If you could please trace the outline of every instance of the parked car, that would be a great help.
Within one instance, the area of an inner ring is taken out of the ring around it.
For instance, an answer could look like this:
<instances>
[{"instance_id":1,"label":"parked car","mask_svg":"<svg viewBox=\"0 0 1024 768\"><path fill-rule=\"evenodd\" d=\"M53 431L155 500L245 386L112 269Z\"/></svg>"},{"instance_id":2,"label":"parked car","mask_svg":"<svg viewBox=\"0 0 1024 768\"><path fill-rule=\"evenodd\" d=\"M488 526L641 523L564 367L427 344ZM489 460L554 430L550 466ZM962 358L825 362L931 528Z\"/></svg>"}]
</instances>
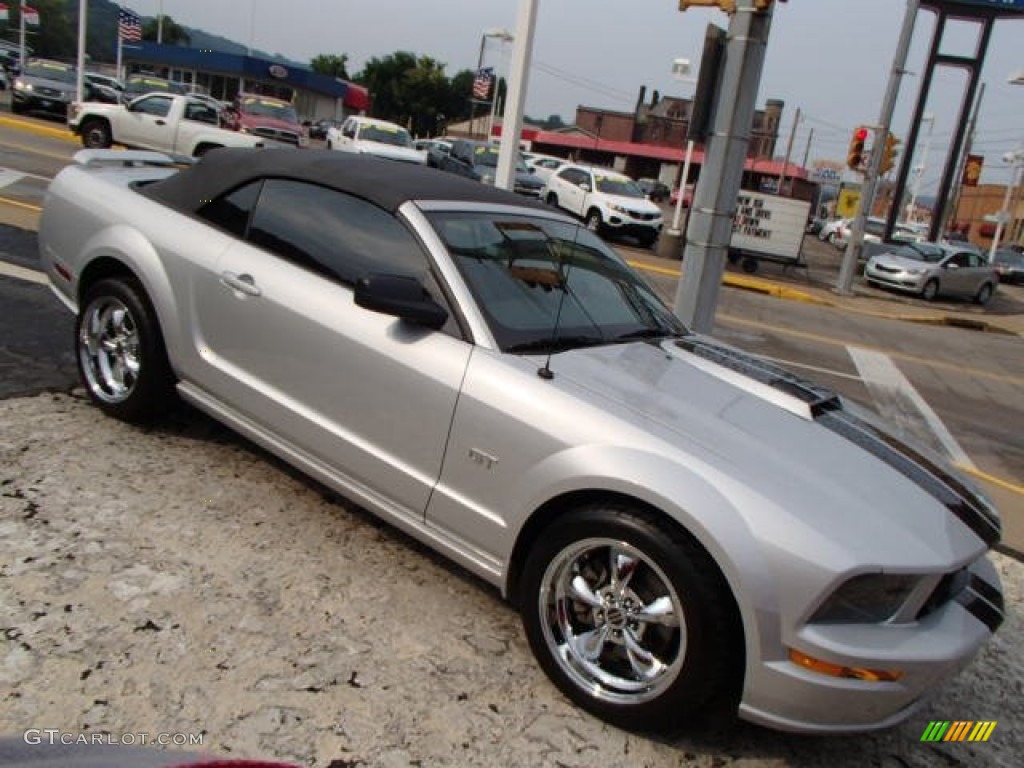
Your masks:
<instances>
[{"instance_id":1,"label":"parked car","mask_svg":"<svg viewBox=\"0 0 1024 768\"><path fill-rule=\"evenodd\" d=\"M495 180L499 158L499 148L486 142L461 139L457 139L452 142L451 152L438 158L438 167L443 170L482 182L492 186ZM514 191L527 197L540 198L544 184L530 170L518 152L514 159L515 163L513 181Z\"/></svg>"},{"instance_id":2,"label":"parked car","mask_svg":"<svg viewBox=\"0 0 1024 768\"><path fill-rule=\"evenodd\" d=\"M656 179L646 178L641 178L636 180L636 184L646 195L652 202L658 202L667 201L671 195L671 188L666 184Z\"/></svg>"},{"instance_id":3,"label":"parked car","mask_svg":"<svg viewBox=\"0 0 1024 768\"><path fill-rule=\"evenodd\" d=\"M819 239L833 245L839 246L845 239L842 233L848 233L851 220L846 218L837 218L825 222L818 232Z\"/></svg>"},{"instance_id":4,"label":"parked car","mask_svg":"<svg viewBox=\"0 0 1024 768\"><path fill-rule=\"evenodd\" d=\"M124 85L116 78L92 72L84 72L83 77L84 100L102 103L121 103L123 96Z\"/></svg>"},{"instance_id":5,"label":"parked car","mask_svg":"<svg viewBox=\"0 0 1024 768\"><path fill-rule=\"evenodd\" d=\"M686 185L683 203L683 207L688 209L692 206L693 196L695 192L695 183ZM677 186L672 191L669 198L669 205L673 207L677 206L680 190Z\"/></svg>"},{"instance_id":6,"label":"parked car","mask_svg":"<svg viewBox=\"0 0 1024 768\"><path fill-rule=\"evenodd\" d=\"M958 295L972 298L978 303L984 305L991 299L998 283L998 275L994 266L987 263L980 253L958 246L920 242L906 244L873 256L868 261L863 274L870 285L889 287L900 291L918 294L924 299L930 301L941 295Z\"/></svg>"},{"instance_id":7,"label":"parked car","mask_svg":"<svg viewBox=\"0 0 1024 768\"><path fill-rule=\"evenodd\" d=\"M881 420L819 385L686 328L615 252L575 220L505 191L419 166L341 152L221 149L181 172L157 158L130 166L114 150L83 153L51 181L39 228L41 262L56 293L75 314L74 352L86 392L100 412L132 423L161 416L176 394L462 565L500 590L522 613L526 636L544 671L572 701L621 727L676 730L720 700L752 721L790 731L845 731L889 726L913 713L927 693L962 670L1003 622L1001 579L985 555L1000 540L1000 517L979 490L940 458L891 436ZM407 631L388 627L386 610L376 615L379 631ZM389 585L402 575L385 572L378 577Z\"/></svg>"},{"instance_id":8,"label":"parked car","mask_svg":"<svg viewBox=\"0 0 1024 768\"><path fill-rule=\"evenodd\" d=\"M646 248L655 243L663 225L662 209L649 200L633 180L610 169L579 165L565 165L549 178L544 194L545 202L561 208L583 219L590 230L599 233L633 236Z\"/></svg>"},{"instance_id":9,"label":"parked car","mask_svg":"<svg viewBox=\"0 0 1024 768\"><path fill-rule=\"evenodd\" d=\"M532 168L536 178L545 183L551 177L549 176L570 161L565 158L556 157L540 154L533 154L525 159L526 164L528 168Z\"/></svg>"},{"instance_id":10,"label":"parked car","mask_svg":"<svg viewBox=\"0 0 1024 768\"><path fill-rule=\"evenodd\" d=\"M1000 248L995 251L993 264L1000 281L1006 283L1024 284L1024 254L1010 248Z\"/></svg>"},{"instance_id":11,"label":"parked car","mask_svg":"<svg viewBox=\"0 0 1024 768\"><path fill-rule=\"evenodd\" d=\"M369 155L389 160L417 164L427 164L427 157L412 146L411 136L405 128L389 121L359 116L348 117L339 127L328 128L326 139L327 148L350 153Z\"/></svg>"},{"instance_id":12,"label":"parked car","mask_svg":"<svg viewBox=\"0 0 1024 768\"><path fill-rule=\"evenodd\" d=\"M66 117L68 105L75 99L77 88L77 69L65 63L44 59L34 58L28 60L24 69L15 79L11 100L11 111L15 113L40 113L58 116L62 118Z\"/></svg>"},{"instance_id":13,"label":"parked car","mask_svg":"<svg viewBox=\"0 0 1024 768\"><path fill-rule=\"evenodd\" d=\"M125 79L122 100L126 103L140 96L150 93L161 93L183 95L189 94L186 84L147 74L132 74Z\"/></svg>"},{"instance_id":14,"label":"parked car","mask_svg":"<svg viewBox=\"0 0 1024 768\"><path fill-rule=\"evenodd\" d=\"M315 139L326 140L327 132L332 126L340 126L341 121L332 119L321 119L314 121L310 121L304 124L307 128L308 134L311 139Z\"/></svg>"},{"instance_id":15,"label":"parked car","mask_svg":"<svg viewBox=\"0 0 1024 768\"><path fill-rule=\"evenodd\" d=\"M452 141L445 139L438 139L422 139L415 141L413 145L415 149L423 154L426 160L426 164L431 167L438 168L440 165L440 158L446 156L450 153L452 146Z\"/></svg>"},{"instance_id":16,"label":"parked car","mask_svg":"<svg viewBox=\"0 0 1024 768\"><path fill-rule=\"evenodd\" d=\"M239 92L222 114L224 127L297 147L308 147L308 137L298 118L295 108L287 101L257 94Z\"/></svg>"}]
</instances>

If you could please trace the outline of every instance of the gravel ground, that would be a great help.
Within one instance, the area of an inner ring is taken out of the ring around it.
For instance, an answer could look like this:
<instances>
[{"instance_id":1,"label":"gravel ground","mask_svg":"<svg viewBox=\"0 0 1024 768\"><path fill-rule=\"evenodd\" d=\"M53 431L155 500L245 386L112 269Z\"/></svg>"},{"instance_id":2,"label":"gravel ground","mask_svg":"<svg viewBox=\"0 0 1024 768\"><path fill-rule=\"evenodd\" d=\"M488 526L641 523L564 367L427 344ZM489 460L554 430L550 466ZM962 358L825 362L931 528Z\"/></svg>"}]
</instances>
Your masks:
<instances>
[{"instance_id":1,"label":"gravel ground","mask_svg":"<svg viewBox=\"0 0 1024 768\"><path fill-rule=\"evenodd\" d=\"M204 417L184 408L157 429L139 430L108 420L77 396L46 395L0 403L0 735L18 735L28 728L58 728L71 733L204 733L204 750L218 754L284 759L311 766L620 766L904 766L1018 766L1024 751L1024 652L1019 611L1024 566L996 555L1011 609L1009 620L978 660L907 723L887 732L847 737L794 737L731 721L703 724L672 740L625 733L583 714L558 695L532 660L516 614L490 587L297 474ZM918 741L929 720L998 720L990 742L931 745Z\"/></svg>"}]
</instances>

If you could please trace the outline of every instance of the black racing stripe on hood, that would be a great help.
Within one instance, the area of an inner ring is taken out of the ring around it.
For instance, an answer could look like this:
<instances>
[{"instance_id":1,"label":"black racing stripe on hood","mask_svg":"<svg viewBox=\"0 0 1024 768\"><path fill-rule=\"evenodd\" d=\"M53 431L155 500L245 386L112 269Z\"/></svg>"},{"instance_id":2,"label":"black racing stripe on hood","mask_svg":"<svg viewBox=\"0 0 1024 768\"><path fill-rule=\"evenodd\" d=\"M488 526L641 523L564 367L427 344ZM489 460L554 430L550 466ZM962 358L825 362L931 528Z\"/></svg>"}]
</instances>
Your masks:
<instances>
[{"instance_id":1,"label":"black racing stripe on hood","mask_svg":"<svg viewBox=\"0 0 1024 768\"><path fill-rule=\"evenodd\" d=\"M675 341L676 346L692 354L708 360L789 395L808 405L812 416L816 416L824 412L841 408L841 401L834 391L797 376L779 366L738 350L733 349L696 336L691 336Z\"/></svg>"},{"instance_id":2,"label":"black racing stripe on hood","mask_svg":"<svg viewBox=\"0 0 1024 768\"><path fill-rule=\"evenodd\" d=\"M1001 535L1001 524L999 518L982 499L955 476L920 451L845 411L838 410L824 414L816 420L821 425L850 440L904 475L939 501L990 547L999 542Z\"/></svg>"},{"instance_id":3,"label":"black racing stripe on hood","mask_svg":"<svg viewBox=\"0 0 1024 768\"><path fill-rule=\"evenodd\" d=\"M969 612L988 627L991 632L995 632L1005 619L1005 608L1003 596L994 588L976 575L972 575L967 588L957 596L956 600Z\"/></svg>"},{"instance_id":4,"label":"black racing stripe on hood","mask_svg":"<svg viewBox=\"0 0 1024 768\"><path fill-rule=\"evenodd\" d=\"M990 548L1001 539L1001 525L998 516L975 492L966 486L954 475L930 458L898 439L843 410L841 400L834 391L806 380L774 364L699 336L690 336L674 341L677 347L791 396L806 404L816 422L853 442L898 471L934 497L984 541Z\"/></svg>"}]
</instances>

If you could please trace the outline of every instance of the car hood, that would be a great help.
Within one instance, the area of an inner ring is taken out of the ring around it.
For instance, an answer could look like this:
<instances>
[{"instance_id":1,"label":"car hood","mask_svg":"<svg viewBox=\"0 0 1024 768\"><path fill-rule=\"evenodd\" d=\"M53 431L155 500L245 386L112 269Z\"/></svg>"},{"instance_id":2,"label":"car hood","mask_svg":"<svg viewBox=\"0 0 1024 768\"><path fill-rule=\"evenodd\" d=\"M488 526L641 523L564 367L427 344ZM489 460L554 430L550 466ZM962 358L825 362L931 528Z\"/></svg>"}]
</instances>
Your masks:
<instances>
[{"instance_id":1,"label":"car hood","mask_svg":"<svg viewBox=\"0 0 1024 768\"><path fill-rule=\"evenodd\" d=\"M262 115L258 115L243 114L240 119L241 125L247 128L269 128L280 131L284 131L301 134L302 130L300 126L288 121Z\"/></svg>"},{"instance_id":2,"label":"car hood","mask_svg":"<svg viewBox=\"0 0 1024 768\"><path fill-rule=\"evenodd\" d=\"M355 148L361 153L392 160L421 164L426 164L425 154L411 147L404 147L361 139L355 142Z\"/></svg>"},{"instance_id":3,"label":"car hood","mask_svg":"<svg viewBox=\"0 0 1024 768\"><path fill-rule=\"evenodd\" d=\"M937 262L929 262L905 257L890 253L881 253L876 255L871 258L871 262L876 265L907 270L926 270L940 268Z\"/></svg>"},{"instance_id":4,"label":"car hood","mask_svg":"<svg viewBox=\"0 0 1024 768\"><path fill-rule=\"evenodd\" d=\"M35 88L43 87L55 90L68 95L74 94L77 87L76 85L59 80L31 75L20 76L16 79Z\"/></svg>"},{"instance_id":5,"label":"car hood","mask_svg":"<svg viewBox=\"0 0 1024 768\"><path fill-rule=\"evenodd\" d=\"M608 203L614 204L635 212L661 215L662 211L658 205L645 198L640 198L602 193L603 196Z\"/></svg>"},{"instance_id":6,"label":"car hood","mask_svg":"<svg viewBox=\"0 0 1024 768\"><path fill-rule=\"evenodd\" d=\"M691 335L679 339L588 348L559 354L551 364L557 380L601 411L617 413L635 429L641 429L687 456L688 466L703 465L708 482L750 506L751 494L761 500L749 521L754 526L770 524L812 528L820 537L857 548L869 562L890 559L903 564L963 561L999 541L1001 527L998 515L989 502L926 447L905 443L889 434L874 416L825 389L773 365L705 337Z\"/></svg>"}]
</instances>

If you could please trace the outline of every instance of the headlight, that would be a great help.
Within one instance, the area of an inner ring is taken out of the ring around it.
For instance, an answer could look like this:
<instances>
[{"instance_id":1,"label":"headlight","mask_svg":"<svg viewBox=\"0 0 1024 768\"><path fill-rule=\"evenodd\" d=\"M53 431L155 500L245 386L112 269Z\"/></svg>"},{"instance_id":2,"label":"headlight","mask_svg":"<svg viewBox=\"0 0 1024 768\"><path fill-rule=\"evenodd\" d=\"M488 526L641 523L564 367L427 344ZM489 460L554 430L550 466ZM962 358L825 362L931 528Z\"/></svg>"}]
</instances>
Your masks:
<instances>
[{"instance_id":1,"label":"headlight","mask_svg":"<svg viewBox=\"0 0 1024 768\"><path fill-rule=\"evenodd\" d=\"M33 89L32 85L16 79L15 84L15 89L21 91L32 91Z\"/></svg>"},{"instance_id":2,"label":"headlight","mask_svg":"<svg viewBox=\"0 0 1024 768\"><path fill-rule=\"evenodd\" d=\"M238 131L242 133L249 134L253 133L252 132L250 128L242 126L244 127L239 127Z\"/></svg>"},{"instance_id":3,"label":"headlight","mask_svg":"<svg viewBox=\"0 0 1024 768\"><path fill-rule=\"evenodd\" d=\"M619 205L609 203L607 207L611 210L620 213L624 214L628 214L627 209Z\"/></svg>"},{"instance_id":4,"label":"headlight","mask_svg":"<svg viewBox=\"0 0 1024 768\"><path fill-rule=\"evenodd\" d=\"M882 623L892 617L904 603L917 584L920 577L915 575L898 575L873 573L855 576L844 583L822 604L809 622L827 624Z\"/></svg>"},{"instance_id":5,"label":"headlight","mask_svg":"<svg viewBox=\"0 0 1024 768\"><path fill-rule=\"evenodd\" d=\"M923 274L923 270L916 268L910 268L904 270L909 275L914 275L914 276L918 275Z\"/></svg>"}]
</instances>

